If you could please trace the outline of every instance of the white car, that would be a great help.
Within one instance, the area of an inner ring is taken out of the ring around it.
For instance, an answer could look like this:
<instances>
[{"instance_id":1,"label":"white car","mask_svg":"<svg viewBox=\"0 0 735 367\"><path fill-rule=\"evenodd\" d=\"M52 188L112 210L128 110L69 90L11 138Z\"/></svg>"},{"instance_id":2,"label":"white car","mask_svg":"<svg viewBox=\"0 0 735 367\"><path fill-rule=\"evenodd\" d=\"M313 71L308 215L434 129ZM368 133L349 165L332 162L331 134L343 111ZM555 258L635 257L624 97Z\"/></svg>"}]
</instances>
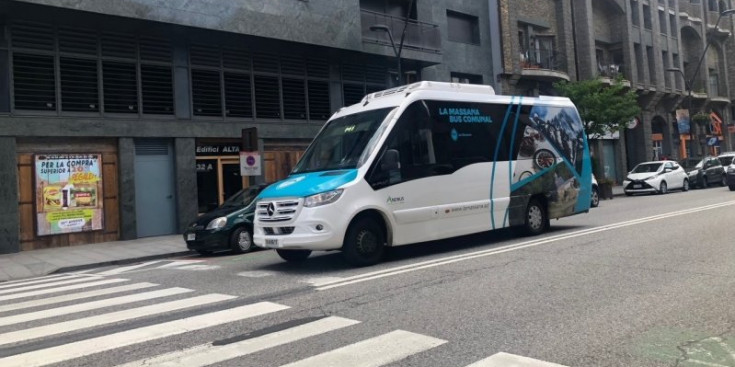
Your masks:
<instances>
[{"instance_id":1,"label":"white car","mask_svg":"<svg viewBox=\"0 0 735 367\"><path fill-rule=\"evenodd\" d=\"M665 194L671 189L680 189L687 192L689 188L689 179L684 169L676 161L652 161L638 164L627 176L623 182L624 193L629 196L633 194L642 193L654 193Z\"/></svg>"}]
</instances>

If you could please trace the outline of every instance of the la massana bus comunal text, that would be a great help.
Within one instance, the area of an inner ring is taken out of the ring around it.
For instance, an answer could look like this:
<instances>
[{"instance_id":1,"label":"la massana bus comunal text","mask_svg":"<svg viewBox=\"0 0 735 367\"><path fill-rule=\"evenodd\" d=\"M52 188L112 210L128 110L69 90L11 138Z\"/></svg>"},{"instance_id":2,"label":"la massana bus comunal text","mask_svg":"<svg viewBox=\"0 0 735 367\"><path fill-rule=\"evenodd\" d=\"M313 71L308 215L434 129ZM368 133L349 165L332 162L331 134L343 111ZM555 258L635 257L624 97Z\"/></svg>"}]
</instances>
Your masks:
<instances>
[{"instance_id":1,"label":"la massana bus comunal text","mask_svg":"<svg viewBox=\"0 0 735 367\"><path fill-rule=\"evenodd\" d=\"M350 263L369 266L380 261L386 247L441 239L515 226L528 234L539 234L548 229L550 220L589 211L591 188L591 167L587 140L578 112L569 99L557 97L496 96L491 86L433 82L420 82L370 94L357 104L341 109L330 118L310 145L288 178L273 184L260 194L255 215L254 242L259 247L275 249L286 261L303 261L314 251L341 250Z\"/></svg>"}]
</instances>

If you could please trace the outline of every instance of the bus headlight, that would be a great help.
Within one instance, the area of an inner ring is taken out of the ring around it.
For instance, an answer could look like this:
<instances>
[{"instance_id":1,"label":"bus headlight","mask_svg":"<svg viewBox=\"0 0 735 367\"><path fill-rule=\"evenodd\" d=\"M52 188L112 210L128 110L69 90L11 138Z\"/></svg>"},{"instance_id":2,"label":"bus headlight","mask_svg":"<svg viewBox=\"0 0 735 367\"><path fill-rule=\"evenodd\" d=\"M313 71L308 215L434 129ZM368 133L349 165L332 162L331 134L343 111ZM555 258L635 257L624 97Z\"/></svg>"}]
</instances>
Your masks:
<instances>
[{"instance_id":1,"label":"bus headlight","mask_svg":"<svg viewBox=\"0 0 735 367\"><path fill-rule=\"evenodd\" d=\"M335 202L341 195L344 189L338 189L334 190L309 196L305 198L304 205L306 207L314 207L329 204Z\"/></svg>"}]
</instances>

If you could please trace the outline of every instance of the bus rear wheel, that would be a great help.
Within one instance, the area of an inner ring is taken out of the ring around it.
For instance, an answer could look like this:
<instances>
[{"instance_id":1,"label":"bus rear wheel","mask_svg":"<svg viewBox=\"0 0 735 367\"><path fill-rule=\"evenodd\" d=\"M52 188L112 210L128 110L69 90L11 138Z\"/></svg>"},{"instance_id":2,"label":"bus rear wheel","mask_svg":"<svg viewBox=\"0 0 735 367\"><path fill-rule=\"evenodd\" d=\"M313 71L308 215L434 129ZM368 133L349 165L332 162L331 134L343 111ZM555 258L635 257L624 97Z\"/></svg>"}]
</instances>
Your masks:
<instances>
[{"instance_id":1,"label":"bus rear wheel","mask_svg":"<svg viewBox=\"0 0 735 367\"><path fill-rule=\"evenodd\" d=\"M531 199L528 204L525 212L524 223L522 227L522 232L529 236L541 234L549 227L549 218L545 206L537 199Z\"/></svg>"},{"instance_id":2,"label":"bus rear wheel","mask_svg":"<svg viewBox=\"0 0 735 367\"><path fill-rule=\"evenodd\" d=\"M353 222L348 229L342 249L343 255L348 262L354 265L361 266L366 266L378 263L382 258L385 252L385 235L381 226L373 219L369 217L362 217Z\"/></svg>"}]
</instances>

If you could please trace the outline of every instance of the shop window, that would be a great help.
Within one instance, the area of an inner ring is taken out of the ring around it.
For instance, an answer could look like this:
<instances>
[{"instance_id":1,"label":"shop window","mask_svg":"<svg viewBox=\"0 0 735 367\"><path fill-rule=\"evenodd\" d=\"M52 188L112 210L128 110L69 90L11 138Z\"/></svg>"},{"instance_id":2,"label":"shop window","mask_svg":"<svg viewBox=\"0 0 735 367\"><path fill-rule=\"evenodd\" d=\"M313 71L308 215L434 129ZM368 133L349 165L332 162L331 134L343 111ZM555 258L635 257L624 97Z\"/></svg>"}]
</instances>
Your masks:
<instances>
[{"instance_id":1,"label":"shop window","mask_svg":"<svg viewBox=\"0 0 735 367\"><path fill-rule=\"evenodd\" d=\"M329 87L327 82L309 80L308 83L309 116L310 120L327 120L331 114L330 109Z\"/></svg>"},{"instance_id":2,"label":"shop window","mask_svg":"<svg viewBox=\"0 0 735 367\"><path fill-rule=\"evenodd\" d=\"M343 86L343 100L345 106L349 106L357 103L361 101L365 94L364 87L363 85L352 84L345 83Z\"/></svg>"},{"instance_id":3,"label":"shop window","mask_svg":"<svg viewBox=\"0 0 735 367\"><path fill-rule=\"evenodd\" d=\"M245 74L225 72L224 75L225 97L226 117L253 117L251 81L249 74Z\"/></svg>"},{"instance_id":4,"label":"shop window","mask_svg":"<svg viewBox=\"0 0 735 367\"><path fill-rule=\"evenodd\" d=\"M280 95L278 78L269 76L259 75L254 76L255 90L255 96L256 108L255 113L258 118L280 118Z\"/></svg>"},{"instance_id":5,"label":"shop window","mask_svg":"<svg viewBox=\"0 0 735 367\"><path fill-rule=\"evenodd\" d=\"M16 53L13 56L14 100L16 110L50 110L52 111L56 109L56 98L55 77L54 60L53 56L43 55L35 55Z\"/></svg>"},{"instance_id":6,"label":"shop window","mask_svg":"<svg viewBox=\"0 0 735 367\"><path fill-rule=\"evenodd\" d=\"M193 112L195 116L222 116L221 98L220 73L216 71L192 69L191 74L192 82Z\"/></svg>"},{"instance_id":7,"label":"shop window","mask_svg":"<svg viewBox=\"0 0 735 367\"><path fill-rule=\"evenodd\" d=\"M144 64L140 66L141 70L142 96L142 109L144 114L169 115L173 115L173 89L172 70L171 66L148 65Z\"/></svg>"},{"instance_id":8,"label":"shop window","mask_svg":"<svg viewBox=\"0 0 735 367\"><path fill-rule=\"evenodd\" d=\"M136 67L134 63L127 63L103 61L103 74L104 108L105 112L112 113L138 113L138 97Z\"/></svg>"},{"instance_id":9,"label":"shop window","mask_svg":"<svg viewBox=\"0 0 735 367\"><path fill-rule=\"evenodd\" d=\"M63 111L88 112L99 112L99 100L97 62L96 60L68 58L60 57L60 64L61 94L61 106Z\"/></svg>"},{"instance_id":10,"label":"shop window","mask_svg":"<svg viewBox=\"0 0 735 367\"><path fill-rule=\"evenodd\" d=\"M284 113L285 119L306 119L306 103L305 82L304 80L283 78L282 82Z\"/></svg>"},{"instance_id":11,"label":"shop window","mask_svg":"<svg viewBox=\"0 0 735 367\"><path fill-rule=\"evenodd\" d=\"M479 45L480 43L480 37L478 17L460 13L455 11L447 10L446 14L447 16L448 38L451 41Z\"/></svg>"}]
</instances>

